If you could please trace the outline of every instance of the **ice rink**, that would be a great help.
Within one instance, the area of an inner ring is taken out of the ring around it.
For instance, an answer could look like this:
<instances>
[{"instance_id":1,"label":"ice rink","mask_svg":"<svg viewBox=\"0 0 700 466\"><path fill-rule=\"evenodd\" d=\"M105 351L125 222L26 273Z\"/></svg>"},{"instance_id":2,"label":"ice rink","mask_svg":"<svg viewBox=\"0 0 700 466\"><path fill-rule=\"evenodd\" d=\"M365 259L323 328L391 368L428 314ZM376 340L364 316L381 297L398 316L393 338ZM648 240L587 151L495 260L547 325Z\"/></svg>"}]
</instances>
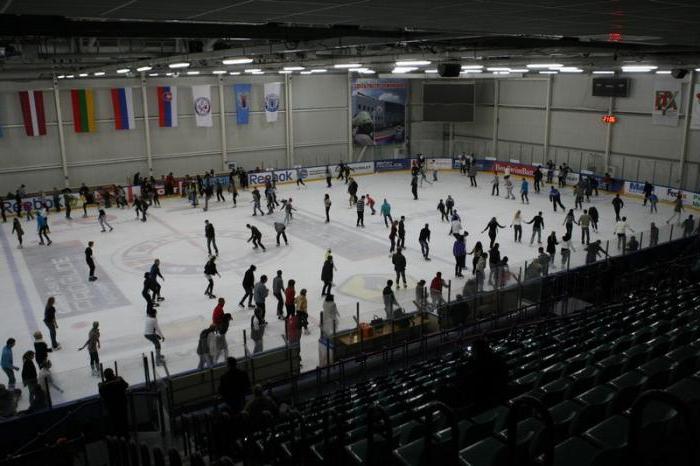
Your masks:
<instances>
[{"instance_id":1,"label":"ice rink","mask_svg":"<svg viewBox=\"0 0 700 466\"><path fill-rule=\"evenodd\" d=\"M421 187L417 201L411 197L408 172L358 176L359 194L369 193L376 201L377 215L365 214L365 228L356 228L356 208L349 208L346 185L336 179L329 190L323 181L310 182L299 190L295 185L278 185L278 199L291 197L297 210L287 232L290 246L275 247L273 222L283 220L283 213L252 217L251 191L241 191L237 208L232 208L231 195L226 193L227 203L212 201L208 212L192 207L182 198L161 199L162 208L150 208L148 222L135 221L134 210L108 209L108 219L115 231L101 234L94 206L85 219L80 209L74 209L72 222L65 219L63 213L50 215L52 246L39 246L35 222L25 223L25 248L19 250L9 222L0 228L0 242L6 262L0 273L4 304L0 309L3 345L9 336L17 339L14 356L16 366L21 366L22 353L33 348L31 333L40 329L48 342L48 331L42 321L46 297L55 295L58 314L58 339L63 349L50 355L55 381L66 393L51 392L55 403L96 393L98 379L90 375L87 352L76 350L84 343L93 320L101 323L101 361L107 367L118 361L120 374L132 385L143 381L141 356L154 348L143 336L145 303L141 295L143 276L155 258L161 258L162 292L166 299L157 312L165 338L163 350L171 373L196 368L198 359L195 353L199 332L209 325L215 302L202 295L207 284L202 271L207 258L204 222L206 218L216 226L221 278L215 280L214 294L227 300L226 310L234 316L227 338L231 353L239 358L244 355L243 330L250 329L252 311L237 307L243 293L240 281L250 264L257 265L256 280L264 273L271 279L280 268L285 280L296 279L296 292L305 287L308 291L311 334L301 336L303 370L314 369L318 360L319 314L322 302L320 273L326 250L331 248L337 269L333 290L341 315L340 328L352 327L357 302L364 322L384 315L381 292L386 280L394 277L389 251L388 231L378 211L384 197L390 202L394 219L406 216L406 247L408 288L396 292L397 300L411 311L415 282L422 278L428 282L438 270L452 283L452 296L460 292L465 280L454 278L453 240L435 205L451 193L466 230L468 251L478 239L488 248L488 237L482 230L493 215L506 229L498 231L502 254L509 257L512 272L537 255L537 245L528 246L532 226L524 224L522 245L514 243L512 229L508 228L515 211L522 208L524 220L530 220L540 209L544 214L545 228L543 239L553 229L561 239L565 211L554 213L547 199L548 186L537 195L531 187L529 206L519 201L520 177L514 176L516 200L506 200L502 182L500 197L491 197L490 175L483 173L478 177L479 188L471 188L467 178L455 172L441 172L437 183ZM659 213L651 215L639 199L625 198L624 212L633 230L648 230L650 220L665 228L672 206L659 203ZM592 233L592 239L610 240L614 253L612 196L602 192L590 201L601 213L599 234ZM271 294L267 301L267 325L263 342L264 350L283 345L283 322L275 318L276 299ZM83 252L89 240L95 241L94 253L99 280L89 284ZM431 224L431 262L422 259L417 235L425 222ZM267 251L253 250L247 240L246 222L259 226ZM584 263L578 226L573 227L576 248L571 265ZM323 195L329 192L333 203L330 224L324 223ZM571 187L562 190L562 200L567 209L574 205ZM471 273L471 256L467 257L467 279ZM669 237L662 227L661 242ZM26 389L21 403L26 406Z\"/></svg>"}]
</instances>

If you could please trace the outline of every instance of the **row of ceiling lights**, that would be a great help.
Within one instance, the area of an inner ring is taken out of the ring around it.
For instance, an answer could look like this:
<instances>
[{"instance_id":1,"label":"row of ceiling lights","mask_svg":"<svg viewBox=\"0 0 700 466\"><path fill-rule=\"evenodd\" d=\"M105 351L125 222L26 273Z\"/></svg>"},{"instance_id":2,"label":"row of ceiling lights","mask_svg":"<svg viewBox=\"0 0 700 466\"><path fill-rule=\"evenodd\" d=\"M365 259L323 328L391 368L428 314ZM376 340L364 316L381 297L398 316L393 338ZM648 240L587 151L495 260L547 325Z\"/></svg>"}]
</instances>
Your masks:
<instances>
[{"instance_id":1,"label":"row of ceiling lights","mask_svg":"<svg viewBox=\"0 0 700 466\"><path fill-rule=\"evenodd\" d=\"M583 69L576 67L553 63L536 63L529 64L522 68L498 67L485 67L481 65L462 65L462 73L469 74L477 74L486 71L496 75L507 75L513 73L525 73L536 70L539 74L584 73ZM415 72L421 67L430 65L432 61L424 60L405 60L395 62L395 66L392 71L393 74L403 74ZM626 73L640 72L644 73L654 71L658 74L671 74L671 70L658 70L658 66L650 65L622 65L621 70ZM375 74L375 71L358 63L334 64L334 69L342 69L363 74ZM281 74L291 74L296 71L305 74L326 73L327 69L321 68L307 70L304 66L288 66L277 72ZM241 65L253 63L253 58L239 57L221 60L223 65ZM168 67L173 70L182 70L190 67L190 62L169 63ZM216 75L241 75L240 71L215 70L210 73ZM262 69L253 68L242 71L254 75L261 75L266 73ZM595 70L592 74L611 75L617 73L612 70ZM152 66L143 66L135 69L140 73L145 73L152 70ZM132 71L128 68L116 69L116 74L126 74ZM76 75L70 74L68 75L59 75L57 79L73 79ZM425 69L424 74L438 74L438 69ZM201 74L200 71L190 70L185 73L192 76ZM105 76L107 72L100 71L92 73L96 77ZM173 76L180 71L163 73L166 76ZM78 77L88 77L89 73L79 73ZM147 74L152 77L160 76L158 72ZM699 67L696 71L700 71Z\"/></svg>"}]
</instances>

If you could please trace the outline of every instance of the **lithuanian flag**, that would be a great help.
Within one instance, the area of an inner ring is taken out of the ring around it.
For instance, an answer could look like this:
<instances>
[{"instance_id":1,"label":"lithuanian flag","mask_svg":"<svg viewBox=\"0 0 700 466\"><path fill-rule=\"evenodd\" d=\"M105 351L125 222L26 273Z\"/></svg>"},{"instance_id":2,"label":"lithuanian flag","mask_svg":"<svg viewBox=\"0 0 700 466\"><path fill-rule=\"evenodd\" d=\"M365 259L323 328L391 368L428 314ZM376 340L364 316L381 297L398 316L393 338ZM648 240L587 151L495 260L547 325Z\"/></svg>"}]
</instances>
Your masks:
<instances>
[{"instance_id":1,"label":"lithuanian flag","mask_svg":"<svg viewBox=\"0 0 700 466\"><path fill-rule=\"evenodd\" d=\"M94 108L94 100L93 91L90 89L72 89L71 93L73 116L73 122L75 131L79 133L82 132L92 132L96 131Z\"/></svg>"}]
</instances>

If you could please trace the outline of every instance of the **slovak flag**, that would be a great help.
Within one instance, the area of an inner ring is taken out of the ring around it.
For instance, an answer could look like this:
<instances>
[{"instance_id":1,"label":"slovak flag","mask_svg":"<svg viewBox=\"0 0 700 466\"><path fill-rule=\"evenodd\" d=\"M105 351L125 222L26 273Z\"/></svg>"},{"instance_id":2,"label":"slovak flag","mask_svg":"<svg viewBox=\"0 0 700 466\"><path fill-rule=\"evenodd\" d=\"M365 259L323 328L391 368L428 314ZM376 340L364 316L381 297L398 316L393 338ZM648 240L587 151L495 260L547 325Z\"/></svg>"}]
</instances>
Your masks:
<instances>
[{"instance_id":1,"label":"slovak flag","mask_svg":"<svg viewBox=\"0 0 700 466\"><path fill-rule=\"evenodd\" d=\"M39 136L46 135L46 122L43 99L43 92L39 90L31 90L27 91L20 91L19 96L23 117L23 122L27 136Z\"/></svg>"},{"instance_id":2,"label":"slovak flag","mask_svg":"<svg viewBox=\"0 0 700 466\"><path fill-rule=\"evenodd\" d=\"M157 89L157 96L159 112L159 127L177 127L178 116L177 115L177 91L176 86L159 86Z\"/></svg>"},{"instance_id":3,"label":"slovak flag","mask_svg":"<svg viewBox=\"0 0 700 466\"><path fill-rule=\"evenodd\" d=\"M135 128L135 121L133 103L133 95L132 88L116 88L111 90L111 95L114 114L115 128L117 130L129 130Z\"/></svg>"}]
</instances>

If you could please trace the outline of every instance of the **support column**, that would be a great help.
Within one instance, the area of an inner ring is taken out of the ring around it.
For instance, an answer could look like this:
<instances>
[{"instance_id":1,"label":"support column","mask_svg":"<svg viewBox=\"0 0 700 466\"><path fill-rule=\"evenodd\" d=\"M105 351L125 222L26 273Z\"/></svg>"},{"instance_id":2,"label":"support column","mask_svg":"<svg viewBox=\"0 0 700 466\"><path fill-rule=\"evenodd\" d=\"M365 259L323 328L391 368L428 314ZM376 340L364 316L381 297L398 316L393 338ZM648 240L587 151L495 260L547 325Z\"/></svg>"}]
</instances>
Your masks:
<instances>
[{"instance_id":1,"label":"support column","mask_svg":"<svg viewBox=\"0 0 700 466\"><path fill-rule=\"evenodd\" d=\"M499 80L494 78L494 96L493 119L493 124L492 147L493 152L492 157L498 159L498 125L499 101L500 99L499 94L500 92L499 87Z\"/></svg>"},{"instance_id":2,"label":"support column","mask_svg":"<svg viewBox=\"0 0 700 466\"><path fill-rule=\"evenodd\" d=\"M227 138L226 129L225 106L223 77L219 74L218 81L219 104L220 110L220 120L221 142L222 171L228 171L227 162Z\"/></svg>"},{"instance_id":3,"label":"support column","mask_svg":"<svg viewBox=\"0 0 700 466\"><path fill-rule=\"evenodd\" d=\"M64 186L69 187L70 183L68 169L67 159L65 145L65 139L63 129L62 113L60 103L60 97L57 78L54 78L53 83L53 87L54 101L57 120L59 143L59 150L61 158L64 178Z\"/></svg>"},{"instance_id":4,"label":"support column","mask_svg":"<svg viewBox=\"0 0 700 466\"><path fill-rule=\"evenodd\" d=\"M552 84L552 75L548 75L547 78L546 101L545 110L545 128L543 148L543 163L549 160L548 154L549 150L550 135L551 117Z\"/></svg>"},{"instance_id":5,"label":"support column","mask_svg":"<svg viewBox=\"0 0 700 466\"><path fill-rule=\"evenodd\" d=\"M353 154L354 150L353 145L352 122L352 73L348 70L347 77L347 138L348 142L347 153L347 158L348 162L353 162Z\"/></svg>"},{"instance_id":6,"label":"support column","mask_svg":"<svg viewBox=\"0 0 700 466\"><path fill-rule=\"evenodd\" d=\"M448 154L450 158L455 156L454 151L454 123L452 122L450 123L449 124L449 133L448 150Z\"/></svg>"},{"instance_id":7,"label":"support column","mask_svg":"<svg viewBox=\"0 0 700 466\"><path fill-rule=\"evenodd\" d=\"M686 176L685 175L685 166L687 154L687 142L689 134L694 94L695 78L696 74L694 70L691 70L688 85L687 99L685 109L685 118L683 131L680 151L678 189L684 189Z\"/></svg>"},{"instance_id":8,"label":"support column","mask_svg":"<svg viewBox=\"0 0 700 466\"><path fill-rule=\"evenodd\" d=\"M291 87L289 74L284 74L285 94L285 138L286 160L286 167L291 169L293 161L293 140L291 118L292 114L291 103Z\"/></svg>"},{"instance_id":9,"label":"support column","mask_svg":"<svg viewBox=\"0 0 700 466\"><path fill-rule=\"evenodd\" d=\"M149 176L153 176L153 167L151 146L149 122L149 112L147 94L145 74L141 72L141 92L143 108L144 124L145 146Z\"/></svg>"},{"instance_id":10,"label":"support column","mask_svg":"<svg viewBox=\"0 0 700 466\"><path fill-rule=\"evenodd\" d=\"M605 151L604 156L604 162L603 173L607 173L610 165L611 142L612 134L612 124L608 123L606 129ZM612 95L609 99L608 111L608 115L612 115L614 111L615 99Z\"/></svg>"}]
</instances>

